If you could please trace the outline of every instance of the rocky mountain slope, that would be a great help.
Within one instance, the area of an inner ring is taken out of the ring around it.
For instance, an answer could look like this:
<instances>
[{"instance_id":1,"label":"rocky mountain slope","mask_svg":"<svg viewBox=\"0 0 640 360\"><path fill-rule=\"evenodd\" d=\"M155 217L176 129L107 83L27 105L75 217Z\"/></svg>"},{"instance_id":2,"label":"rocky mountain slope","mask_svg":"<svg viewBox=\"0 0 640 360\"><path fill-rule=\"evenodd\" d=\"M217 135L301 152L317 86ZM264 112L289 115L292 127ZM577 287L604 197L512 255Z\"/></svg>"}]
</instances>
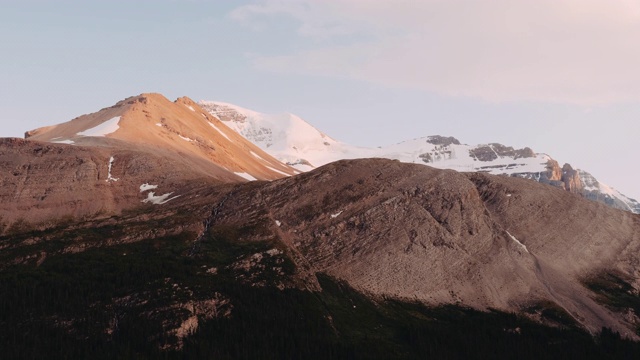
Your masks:
<instances>
[{"instance_id":1,"label":"rocky mountain slope","mask_svg":"<svg viewBox=\"0 0 640 360\"><path fill-rule=\"evenodd\" d=\"M297 263L309 267L309 276L317 272L325 272L367 293L398 298L415 299L430 304L459 303L476 308L521 312L542 303L555 304L583 326L594 332L605 325L632 337L638 321L613 312L595 301L593 293L581 283L590 277L613 271L630 280L634 289L640 288L640 218L636 215L586 200L562 190L520 179L476 173L462 173L379 159L336 162L299 176L270 183L258 188L241 188L216 213L210 222L230 226L240 226L248 221L264 227L259 236L279 238L288 246Z\"/></svg>"},{"instance_id":2,"label":"rocky mountain slope","mask_svg":"<svg viewBox=\"0 0 640 360\"><path fill-rule=\"evenodd\" d=\"M368 354L367 347L382 358L396 354L402 344L401 357L413 358L418 345L395 331L433 327L427 338L443 342L438 332L456 340L477 336L495 353L495 341L483 338L482 332L516 345L542 334L527 321L548 326L558 333L529 351L550 347L556 351L561 332L583 329L596 336L604 326L628 338L637 339L640 278L640 218L558 189L518 178L452 171L382 159L338 161L306 173L274 181L192 186L189 193L159 207L142 207L113 218L71 221L46 231L30 228L15 229L0 239L0 283L33 316L22 319L5 310L0 317L1 329L12 323L13 334L24 334L27 345L47 337L42 332L54 333L77 348L78 338L96 339L93 348L108 350L134 343L138 350L151 343L153 351L195 351L206 344L215 352L237 343L243 351L266 351L275 347L288 354L302 354L269 334L281 334L274 328L297 328L287 339L312 352L336 349L334 341L356 347L359 354ZM518 320L498 321L495 328L473 322L455 326L456 332L447 332L442 319L482 310L480 323L497 321L490 314L518 313ZM416 329L416 343L433 344ZM31 300L41 290L53 301ZM0 306L14 303L5 295L0 297ZM570 348L579 342L575 338L561 342ZM99 278L105 286L88 291ZM267 335L270 341L255 343ZM237 348L228 351L240 357Z\"/></svg>"},{"instance_id":3,"label":"rocky mountain slope","mask_svg":"<svg viewBox=\"0 0 640 360\"><path fill-rule=\"evenodd\" d=\"M605 184L601 183L586 171L573 169L568 163L563 166L546 154L536 153L530 148L519 149L495 143L476 145L467 145L452 137L432 136L415 139L392 145L378 148L365 148L352 146L335 140L311 126L302 119L292 114L268 115L245 109L231 104L208 101L200 101L201 106L230 127L278 159L302 171L307 171L313 168L341 159L369 158L373 157L395 159L409 163L426 164L433 167L468 172L483 172L499 175L504 174L512 176L533 179L546 184L550 184L619 209L640 213L640 203Z\"/></svg>"},{"instance_id":4,"label":"rocky mountain slope","mask_svg":"<svg viewBox=\"0 0 640 360\"><path fill-rule=\"evenodd\" d=\"M186 98L171 102L159 95L144 94L67 123L28 132L27 139L0 139L0 344L8 358L183 358L188 357L255 358L267 353L279 358L416 358L529 357L636 358L640 350L640 296L640 215L586 199L581 190L600 194L605 188L581 172L528 149L518 150L496 144L469 147L452 138L432 137L383 149L401 161L378 158L341 160L292 176L297 171L277 161ZM296 146L310 145L319 157L338 142L326 137L321 144L310 138ZM478 172L461 172L427 166L435 164L490 166ZM292 135L263 132L265 145ZM290 118L310 135L314 130ZM272 181L245 181L256 178Z\"/></svg>"},{"instance_id":5,"label":"rocky mountain slope","mask_svg":"<svg viewBox=\"0 0 640 360\"><path fill-rule=\"evenodd\" d=\"M51 219L68 217L95 216L116 213L139 204L160 205L173 200L189 190L189 182L224 183L243 182L249 180L271 180L294 174L295 170L281 163L231 130L187 98L181 98L173 102L158 94L143 94L119 102L115 105L91 114L81 116L68 122L26 132L26 139L1 139L0 144L0 200L0 224L7 228L25 223L45 223Z\"/></svg>"},{"instance_id":6,"label":"rocky mountain slope","mask_svg":"<svg viewBox=\"0 0 640 360\"><path fill-rule=\"evenodd\" d=\"M203 160L211 164L205 172L216 166L218 176L232 178L234 173L236 181L242 178L270 180L294 174L293 170L271 157L254 145L230 130L221 122L207 113L191 100L185 97L172 102L159 94L143 94L119 102L115 105L92 114L82 116L65 123L29 131L25 135L26 139L86 146L108 146L115 140L123 141L130 147L167 150L181 161L188 163L195 169L201 168Z\"/></svg>"},{"instance_id":7,"label":"rocky mountain slope","mask_svg":"<svg viewBox=\"0 0 640 360\"><path fill-rule=\"evenodd\" d=\"M0 139L0 225L0 232L35 224L45 227L52 226L64 219L90 218L118 213L125 209L147 204L153 206L171 201L188 189L190 181L213 183L221 183L220 178L214 178L215 168L209 177L200 170L206 168L205 163L201 168L195 169L173 159L172 155L159 150L152 152L140 151L125 147L91 147L63 145L19 139Z\"/></svg>"}]
</instances>

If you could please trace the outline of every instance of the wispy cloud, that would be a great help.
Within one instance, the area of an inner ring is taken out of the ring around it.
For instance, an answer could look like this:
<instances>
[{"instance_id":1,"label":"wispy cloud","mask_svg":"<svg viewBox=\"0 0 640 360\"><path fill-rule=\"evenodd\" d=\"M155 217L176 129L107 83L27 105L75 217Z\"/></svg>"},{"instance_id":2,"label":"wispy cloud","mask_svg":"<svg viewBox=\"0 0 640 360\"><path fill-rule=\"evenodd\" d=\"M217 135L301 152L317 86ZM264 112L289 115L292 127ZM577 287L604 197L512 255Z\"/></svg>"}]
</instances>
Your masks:
<instances>
[{"instance_id":1,"label":"wispy cloud","mask_svg":"<svg viewBox=\"0 0 640 360\"><path fill-rule=\"evenodd\" d=\"M278 18L293 20L297 25L296 37L308 40L306 50L274 56L255 56L252 61L256 67L265 70L352 78L397 87L415 88L453 96L466 96L495 101L547 101L590 105L628 101L640 101L640 14L640 2L629 0L453 0L394 1L372 0L267 0L240 7L229 16L246 24L260 24L268 31L269 21ZM350 42L342 41L349 36Z\"/></svg>"}]
</instances>

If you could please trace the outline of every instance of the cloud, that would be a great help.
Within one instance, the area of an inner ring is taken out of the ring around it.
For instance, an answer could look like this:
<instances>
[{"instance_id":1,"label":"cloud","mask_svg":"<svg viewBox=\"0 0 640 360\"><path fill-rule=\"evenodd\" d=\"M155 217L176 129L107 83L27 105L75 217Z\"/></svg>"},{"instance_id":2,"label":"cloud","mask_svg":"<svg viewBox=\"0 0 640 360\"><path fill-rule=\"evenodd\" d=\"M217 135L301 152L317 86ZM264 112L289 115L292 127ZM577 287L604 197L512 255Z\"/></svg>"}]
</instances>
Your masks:
<instances>
[{"instance_id":1,"label":"cloud","mask_svg":"<svg viewBox=\"0 0 640 360\"><path fill-rule=\"evenodd\" d=\"M268 20L287 19L295 22L297 27L296 37L305 41L305 50L273 56L253 56L252 61L257 68L271 71L351 78L396 87L419 89L446 95L471 97L494 101L542 101L588 105L640 101L640 3L634 0L426 0L418 1L344 0L268 0L238 8L230 15L232 19L249 24L266 24L268 31Z\"/></svg>"}]
</instances>

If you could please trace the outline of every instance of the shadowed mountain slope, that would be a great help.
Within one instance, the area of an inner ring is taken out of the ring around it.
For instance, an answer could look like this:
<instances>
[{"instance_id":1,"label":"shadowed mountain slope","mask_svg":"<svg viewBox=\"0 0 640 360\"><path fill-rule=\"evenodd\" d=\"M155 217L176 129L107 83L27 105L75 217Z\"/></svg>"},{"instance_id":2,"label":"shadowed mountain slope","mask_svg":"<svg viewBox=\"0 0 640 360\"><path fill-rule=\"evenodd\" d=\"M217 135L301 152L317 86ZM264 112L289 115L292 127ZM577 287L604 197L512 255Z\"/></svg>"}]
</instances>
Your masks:
<instances>
[{"instance_id":1,"label":"shadowed mountain slope","mask_svg":"<svg viewBox=\"0 0 640 360\"><path fill-rule=\"evenodd\" d=\"M555 352L592 341L580 328L601 339L614 333L604 327L637 340L640 274L640 216L587 200L563 190L522 179L484 174L467 174L381 159L339 161L303 174L269 182L213 184L193 182L181 196L161 206L141 204L116 216L91 219L69 219L43 231L33 227L15 228L0 237L0 276L5 295L0 298L0 307L19 305L32 315L25 318L4 310L0 319L13 327L13 341L22 344L37 343L54 333L68 345L89 337L103 350L150 347L154 357L196 352L203 347L238 355L238 349L228 349L225 344L236 344L253 354L277 348L291 355L318 348L357 349L358 354L374 354L372 346L380 346L379 357L389 357L401 348L405 358L415 357L415 351L455 350L472 335L483 341L478 347L490 353L500 347L486 337L517 347L535 338L532 354ZM274 327L295 326L295 350L280 341L281 331L269 332ZM451 343L436 335L445 328L446 338L457 339ZM548 330L535 330L530 323L545 324ZM46 293L51 302L38 301L39 293ZM448 319L467 319L449 326ZM280 334L257 343L267 334ZM103 282L94 290L96 278Z\"/></svg>"},{"instance_id":2,"label":"shadowed mountain slope","mask_svg":"<svg viewBox=\"0 0 640 360\"><path fill-rule=\"evenodd\" d=\"M212 222L236 226L249 222L263 224L269 229L269 236L278 236L313 272L326 272L369 294L419 300L430 304L459 303L481 309L493 308L519 312L540 303L553 302L586 328L594 332L605 325L633 337L635 324L594 301L594 294L582 284L585 280L608 271L620 272L630 279L635 288L639 288L640 220L639 216L584 199L565 191L521 179L483 174L467 174L379 159L336 162L302 175L269 183L259 188L241 188L220 208Z\"/></svg>"}]
</instances>

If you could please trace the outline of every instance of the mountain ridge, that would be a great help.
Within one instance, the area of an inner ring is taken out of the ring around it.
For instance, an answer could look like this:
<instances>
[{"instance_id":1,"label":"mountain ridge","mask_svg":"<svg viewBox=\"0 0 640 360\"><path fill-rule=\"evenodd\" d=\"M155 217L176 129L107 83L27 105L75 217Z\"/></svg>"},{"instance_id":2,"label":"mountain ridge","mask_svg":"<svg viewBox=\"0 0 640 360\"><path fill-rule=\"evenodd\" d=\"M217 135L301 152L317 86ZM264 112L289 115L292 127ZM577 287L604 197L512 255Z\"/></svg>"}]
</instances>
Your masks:
<instances>
[{"instance_id":1,"label":"mountain ridge","mask_svg":"<svg viewBox=\"0 0 640 360\"><path fill-rule=\"evenodd\" d=\"M562 165L545 153L536 153L530 148L517 149L497 143L470 145L463 144L455 138L436 135L416 138L377 148L356 147L333 139L295 115L267 115L232 104L203 100L198 103L214 116L218 116L234 130L282 161L302 171L306 171L340 159L368 158L373 157L395 159L409 163L419 163L443 169L451 169L459 171L484 172L499 175L503 174L530 179L558 187L595 201L599 201L616 208L640 214L640 203L599 181L589 173L580 169L575 170L568 164ZM298 131L288 125L287 116L295 118L298 128L308 125L307 130L301 138ZM310 142L313 146L304 146Z\"/></svg>"},{"instance_id":2,"label":"mountain ridge","mask_svg":"<svg viewBox=\"0 0 640 360\"><path fill-rule=\"evenodd\" d=\"M167 149L179 154L183 154L182 159L189 162L191 157L207 160L224 172L250 174L252 178L263 179L274 179L285 175L293 175L293 171L232 132L222 123L205 112L194 102L186 97L179 98L173 103L160 94L147 93L122 100L112 106L91 114L80 116L68 122L26 132L26 139L81 145L103 145L105 140L118 139L137 146L144 145ZM246 156L250 151L257 156Z\"/></svg>"},{"instance_id":3,"label":"mountain ridge","mask_svg":"<svg viewBox=\"0 0 640 360\"><path fill-rule=\"evenodd\" d=\"M26 139L1 139L0 144L0 163L5 171L0 172L0 198L3 202L0 212L0 222L9 228L25 223L45 225L56 218L108 216L144 204L151 206L162 205L188 193L192 183L224 184L260 180L271 180L295 174L297 171L283 164L240 136L185 97L170 101L160 94L149 93L127 98L94 113L83 115L66 122L25 132Z\"/></svg>"},{"instance_id":4,"label":"mountain ridge","mask_svg":"<svg viewBox=\"0 0 640 360\"><path fill-rule=\"evenodd\" d=\"M211 349L216 356L226 344L263 355L276 340L284 359L311 345L330 344L362 349L385 342L386 352L364 352L388 359L401 348L410 359L417 349L430 349L433 336L419 335L422 329L446 330L446 318L463 318L446 335L457 334L455 345L487 318L494 323L481 339L505 339L510 345L538 338L538 347L552 346L574 334L595 348L609 348L594 343L609 338L628 345L640 338L640 216L576 196L577 191L605 190L593 179L582 184L583 173L527 148L516 149L496 143L469 147L452 137L432 136L394 145L392 154L399 159L371 158L333 161L309 170L300 174L268 155L186 98L172 102L161 96L144 94L69 122L29 132L27 139L0 139L0 270L0 307L25 311L0 311L0 342L34 354L46 352L30 344L51 343L52 353L77 354L96 352L140 355L143 350L150 358L181 357ZM327 159L327 147L340 155L363 154L328 137L316 136L317 130L288 115L284 119L305 128L313 143L293 138L283 147L300 146L291 155L314 153L317 159ZM291 132L261 131L263 144L271 149ZM292 346L287 335L292 323L302 342ZM452 165L486 170L467 172L445 169ZM241 171L263 177L266 181L247 181ZM492 353L493 342L484 345Z\"/></svg>"}]
</instances>

